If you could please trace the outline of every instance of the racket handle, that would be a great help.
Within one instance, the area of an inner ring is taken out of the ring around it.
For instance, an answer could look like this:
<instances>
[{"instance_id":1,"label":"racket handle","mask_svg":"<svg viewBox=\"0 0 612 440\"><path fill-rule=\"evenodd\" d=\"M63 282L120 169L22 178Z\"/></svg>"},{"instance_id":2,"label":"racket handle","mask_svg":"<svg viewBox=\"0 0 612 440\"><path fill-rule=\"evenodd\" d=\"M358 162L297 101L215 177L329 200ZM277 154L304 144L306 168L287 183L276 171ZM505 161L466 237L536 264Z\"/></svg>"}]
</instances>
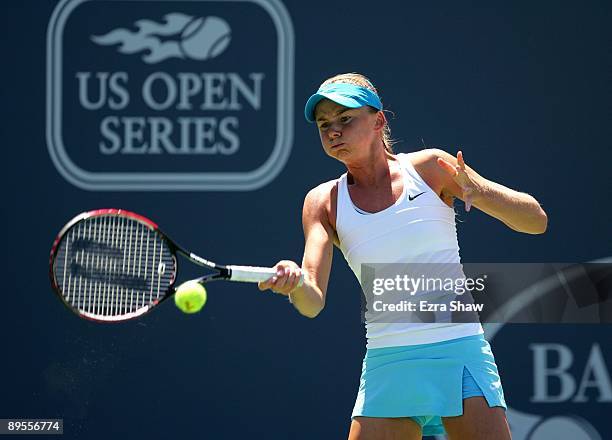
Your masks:
<instances>
[{"instance_id":1,"label":"racket handle","mask_svg":"<svg viewBox=\"0 0 612 440\"><path fill-rule=\"evenodd\" d=\"M267 280L276 274L276 270L274 268L250 266L238 266L232 265L227 267L231 272L230 281L245 282L259 282ZM304 275L302 274L299 281L298 287L302 286L304 279Z\"/></svg>"}]
</instances>

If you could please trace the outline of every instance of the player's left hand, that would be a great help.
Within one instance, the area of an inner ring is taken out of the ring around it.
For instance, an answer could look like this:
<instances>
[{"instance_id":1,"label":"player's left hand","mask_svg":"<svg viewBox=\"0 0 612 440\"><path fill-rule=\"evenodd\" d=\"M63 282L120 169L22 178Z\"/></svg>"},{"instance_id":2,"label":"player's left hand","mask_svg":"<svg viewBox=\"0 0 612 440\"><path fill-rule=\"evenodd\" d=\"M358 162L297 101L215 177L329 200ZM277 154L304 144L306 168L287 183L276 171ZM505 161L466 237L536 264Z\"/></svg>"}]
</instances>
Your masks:
<instances>
[{"instance_id":1,"label":"player's left hand","mask_svg":"<svg viewBox=\"0 0 612 440\"><path fill-rule=\"evenodd\" d=\"M480 188L470 176L468 173L463 157L462 151L458 151L457 156L457 165L455 166L442 158L438 158L437 161L438 165L447 172L461 189L462 193L461 199L465 202L465 210L469 211L475 199L480 193Z\"/></svg>"}]
</instances>

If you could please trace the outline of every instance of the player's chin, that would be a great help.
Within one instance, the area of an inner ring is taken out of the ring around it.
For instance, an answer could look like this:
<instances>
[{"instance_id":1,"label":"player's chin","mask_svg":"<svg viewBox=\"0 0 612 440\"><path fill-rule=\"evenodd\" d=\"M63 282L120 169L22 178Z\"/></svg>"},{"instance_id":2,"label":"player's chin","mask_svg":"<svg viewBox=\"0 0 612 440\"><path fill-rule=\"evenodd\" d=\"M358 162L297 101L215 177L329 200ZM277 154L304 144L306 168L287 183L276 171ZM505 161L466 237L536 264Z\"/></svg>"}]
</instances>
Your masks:
<instances>
[{"instance_id":1,"label":"player's chin","mask_svg":"<svg viewBox=\"0 0 612 440\"><path fill-rule=\"evenodd\" d=\"M331 149L327 149L326 151L327 155L338 160L342 160L342 158L348 157L350 154L350 150L346 148L342 147L338 147L338 148Z\"/></svg>"}]
</instances>

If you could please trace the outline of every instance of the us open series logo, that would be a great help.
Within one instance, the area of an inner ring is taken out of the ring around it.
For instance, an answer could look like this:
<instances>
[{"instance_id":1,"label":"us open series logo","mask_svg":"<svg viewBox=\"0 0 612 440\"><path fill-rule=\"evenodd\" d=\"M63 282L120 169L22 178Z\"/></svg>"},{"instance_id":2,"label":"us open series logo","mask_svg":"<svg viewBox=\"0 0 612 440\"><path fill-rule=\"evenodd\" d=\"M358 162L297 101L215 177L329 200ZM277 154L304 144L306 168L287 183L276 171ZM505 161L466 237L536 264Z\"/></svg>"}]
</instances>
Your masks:
<instances>
[{"instance_id":1,"label":"us open series logo","mask_svg":"<svg viewBox=\"0 0 612 440\"><path fill-rule=\"evenodd\" d=\"M293 141L294 34L291 19L279 0L193 0L179 1L157 0L62 0L54 11L49 24L47 39L47 143L50 156L58 172L70 183L87 190L201 190L242 191L260 188L270 182L280 173L289 157Z\"/></svg>"}]
</instances>

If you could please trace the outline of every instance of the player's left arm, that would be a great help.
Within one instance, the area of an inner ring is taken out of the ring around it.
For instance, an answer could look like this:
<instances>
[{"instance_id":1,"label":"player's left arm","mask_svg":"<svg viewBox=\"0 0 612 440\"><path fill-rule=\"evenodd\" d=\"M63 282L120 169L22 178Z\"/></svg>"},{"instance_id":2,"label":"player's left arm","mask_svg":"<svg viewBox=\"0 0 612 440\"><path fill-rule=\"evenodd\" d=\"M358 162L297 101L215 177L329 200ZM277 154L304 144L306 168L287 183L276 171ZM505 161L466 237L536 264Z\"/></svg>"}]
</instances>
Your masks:
<instances>
[{"instance_id":1,"label":"player's left arm","mask_svg":"<svg viewBox=\"0 0 612 440\"><path fill-rule=\"evenodd\" d=\"M499 220L512 229L520 232L532 234L540 234L546 231L548 219L546 214L536 199L531 195L511 189L505 186L487 179L465 164L462 152L458 152L456 158L441 149L432 149L431 154L437 165L437 176L441 181L442 191L448 195L459 198L464 201L467 212L473 206Z\"/></svg>"}]
</instances>

